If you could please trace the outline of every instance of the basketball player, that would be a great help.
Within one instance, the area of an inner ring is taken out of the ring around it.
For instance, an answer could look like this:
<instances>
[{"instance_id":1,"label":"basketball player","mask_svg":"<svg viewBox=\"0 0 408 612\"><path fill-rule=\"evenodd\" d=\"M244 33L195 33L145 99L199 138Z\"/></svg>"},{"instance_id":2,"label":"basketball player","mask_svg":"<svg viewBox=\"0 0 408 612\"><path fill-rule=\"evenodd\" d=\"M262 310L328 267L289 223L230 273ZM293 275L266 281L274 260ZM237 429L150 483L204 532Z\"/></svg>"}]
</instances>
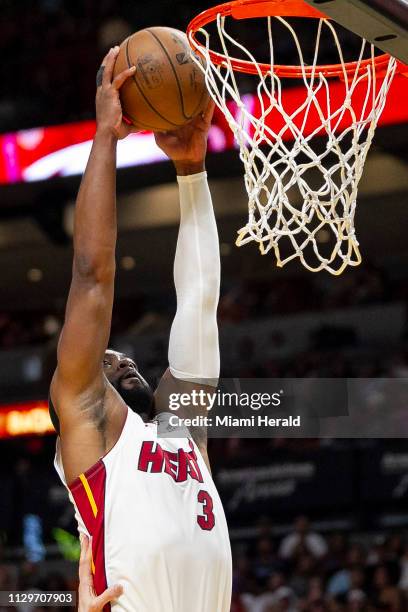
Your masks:
<instances>
[{"instance_id":1,"label":"basketball player","mask_svg":"<svg viewBox=\"0 0 408 612\"><path fill-rule=\"evenodd\" d=\"M106 56L98 73L96 101L97 131L77 199L75 215L73 277L67 304L65 321L58 347L58 361L50 391L50 408L59 435L55 464L74 504L80 532L92 538L92 570L96 594L101 594L108 587L118 584L124 589L113 605L114 611L155 612L228 612L230 608L231 580L231 555L227 526L221 502L210 474L204 430L174 432L169 423L169 394L214 388L219 375L219 355L216 310L218 301L220 269L218 236L204 165L207 136L213 110L212 105L189 125L174 132L156 135L156 142L172 160L178 175L181 217L174 267L177 309L169 340L169 367L153 393L134 361L121 353L108 349L114 288L116 235L115 158L117 140L130 131L123 123L118 89L135 69L125 70L112 81L113 68L118 52L116 47ZM192 414L188 406L179 416ZM140 413L150 416L145 423Z\"/></svg>"}]
</instances>

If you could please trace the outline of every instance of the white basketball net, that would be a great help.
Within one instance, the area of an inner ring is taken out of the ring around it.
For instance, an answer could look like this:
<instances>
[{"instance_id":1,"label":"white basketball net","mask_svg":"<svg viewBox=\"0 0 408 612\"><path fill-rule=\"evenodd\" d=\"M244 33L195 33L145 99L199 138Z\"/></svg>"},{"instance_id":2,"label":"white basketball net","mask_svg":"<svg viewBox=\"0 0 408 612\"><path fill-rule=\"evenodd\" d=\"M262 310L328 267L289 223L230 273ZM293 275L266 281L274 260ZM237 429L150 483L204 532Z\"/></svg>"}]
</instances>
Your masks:
<instances>
[{"instance_id":1,"label":"white basketball net","mask_svg":"<svg viewBox=\"0 0 408 612\"><path fill-rule=\"evenodd\" d=\"M354 75L347 76L339 37L332 23L324 18L319 21L314 58L310 77L306 75L304 58L297 34L288 21L280 17L267 18L271 69L268 74L263 75L255 56L225 31L225 18L218 15L217 22L219 41L226 59L221 66L214 65L210 56L210 35L204 28L199 31L204 37L203 45L197 43L190 37L191 45L207 59L205 68L196 60L197 64L205 73L208 90L218 107L223 111L240 149L240 157L245 167L245 184L249 199L249 215L247 224L238 231L237 246L256 241L262 254L274 249L278 266L282 267L297 257L308 270L316 272L324 269L335 275L341 274L348 265L355 266L362 261L355 233L354 221L357 192L365 161L396 70L396 60L391 57L384 77L378 78L374 66L374 48L363 39ZM293 37L299 57L305 93L303 103L293 113L285 109L281 80L274 72L274 44L271 24L273 19L278 19ZM344 72L344 105L335 108L331 105L329 80L318 69L319 49L323 28L329 29ZM241 96L226 44L240 50L257 68L257 92L260 102L260 112L254 115L245 104L245 96ZM353 95L358 87L364 86L364 102L357 112L353 108ZM311 113L319 118L319 126L306 136L303 132ZM275 131L268 121L268 116L272 111L283 119L284 125ZM371 61L364 73L359 74L366 49L370 49ZM232 99L240 111L234 114L227 102ZM327 146L321 150L321 135L327 137ZM307 181L311 170L316 175L312 182ZM345 117L348 126L343 129ZM320 145L315 146L317 135ZM290 130L291 140L286 137Z\"/></svg>"}]
</instances>

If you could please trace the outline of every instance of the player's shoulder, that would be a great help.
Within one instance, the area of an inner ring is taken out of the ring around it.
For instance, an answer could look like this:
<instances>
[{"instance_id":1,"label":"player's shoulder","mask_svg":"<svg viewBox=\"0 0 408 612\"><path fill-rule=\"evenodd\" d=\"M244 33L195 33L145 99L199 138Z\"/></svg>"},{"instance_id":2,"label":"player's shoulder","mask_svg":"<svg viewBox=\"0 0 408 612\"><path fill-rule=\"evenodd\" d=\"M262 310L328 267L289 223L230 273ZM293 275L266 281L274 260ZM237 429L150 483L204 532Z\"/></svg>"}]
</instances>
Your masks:
<instances>
[{"instance_id":1,"label":"player's shoulder","mask_svg":"<svg viewBox=\"0 0 408 612\"><path fill-rule=\"evenodd\" d=\"M180 439L191 439L191 434L188 428L184 425L180 423L180 419L176 418L174 414L166 411L164 411L157 414L151 422L157 427L157 433L158 437Z\"/></svg>"}]
</instances>

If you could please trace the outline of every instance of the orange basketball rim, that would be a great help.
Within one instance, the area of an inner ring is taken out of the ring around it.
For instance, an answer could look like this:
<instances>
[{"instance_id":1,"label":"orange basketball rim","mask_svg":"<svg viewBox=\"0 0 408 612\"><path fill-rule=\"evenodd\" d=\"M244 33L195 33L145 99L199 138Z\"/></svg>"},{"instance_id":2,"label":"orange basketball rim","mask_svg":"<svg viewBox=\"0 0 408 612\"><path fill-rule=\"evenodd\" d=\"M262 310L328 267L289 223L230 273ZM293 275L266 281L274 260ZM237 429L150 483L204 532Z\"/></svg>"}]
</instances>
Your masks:
<instances>
[{"instance_id":1,"label":"orange basketball rim","mask_svg":"<svg viewBox=\"0 0 408 612\"><path fill-rule=\"evenodd\" d=\"M210 8L197 15L188 25L187 34L197 50L203 45L197 38L197 33L200 29L217 20L218 16L223 17L231 17L238 20L252 18L271 17L321 19L331 20L328 16L301 0L233 0ZM389 54L381 54L374 58L370 58L359 62L349 62L342 64L326 64L314 67L289 65L273 65L273 71L276 76L287 78L295 78L310 77L313 71L328 77L341 77L365 73L368 66L372 65L379 77L386 71L390 58ZM271 71L272 65L264 62L256 65L250 61L227 57L221 53L209 50L209 55L214 65L221 65L228 62L235 71L251 74L257 74L261 71L264 75ZM408 77L408 67L401 62L397 62L397 71Z\"/></svg>"}]
</instances>

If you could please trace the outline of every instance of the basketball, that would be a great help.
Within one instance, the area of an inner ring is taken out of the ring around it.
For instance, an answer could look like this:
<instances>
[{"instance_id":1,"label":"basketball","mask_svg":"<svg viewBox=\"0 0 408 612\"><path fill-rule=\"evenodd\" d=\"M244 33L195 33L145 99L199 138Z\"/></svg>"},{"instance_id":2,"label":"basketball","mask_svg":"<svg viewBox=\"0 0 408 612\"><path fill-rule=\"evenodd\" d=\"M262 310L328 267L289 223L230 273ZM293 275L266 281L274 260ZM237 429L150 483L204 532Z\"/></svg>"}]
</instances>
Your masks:
<instances>
[{"instance_id":1,"label":"basketball","mask_svg":"<svg viewBox=\"0 0 408 612\"><path fill-rule=\"evenodd\" d=\"M165 131L173 130L183 126L205 109L209 98L203 73L191 57L191 50L185 33L169 27L151 27L139 31L124 40L120 47L120 51L115 64L114 77L128 67L137 66L134 75L125 82L120 91L121 100L125 118L140 130ZM204 61L201 57L197 56L200 62Z\"/></svg>"}]
</instances>

